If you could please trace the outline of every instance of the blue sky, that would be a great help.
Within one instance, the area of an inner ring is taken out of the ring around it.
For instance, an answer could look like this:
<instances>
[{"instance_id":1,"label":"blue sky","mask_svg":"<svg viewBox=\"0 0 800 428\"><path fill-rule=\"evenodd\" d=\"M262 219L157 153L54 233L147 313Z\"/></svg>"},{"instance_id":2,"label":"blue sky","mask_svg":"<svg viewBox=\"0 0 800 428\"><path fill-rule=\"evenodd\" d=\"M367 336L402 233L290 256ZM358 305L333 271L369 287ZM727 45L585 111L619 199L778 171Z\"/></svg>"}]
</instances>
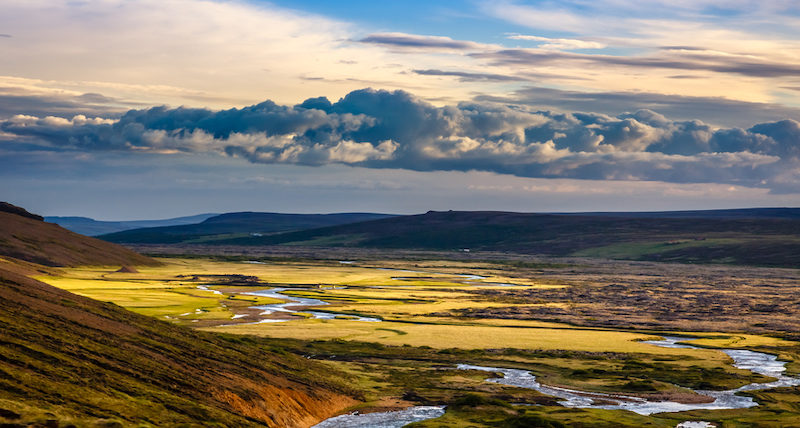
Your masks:
<instances>
[{"instance_id":1,"label":"blue sky","mask_svg":"<svg viewBox=\"0 0 800 428\"><path fill-rule=\"evenodd\" d=\"M800 67L800 7L793 1L650 0L329 2L325 1L106 0L82 1L9 0L0 5L0 198L47 215L83 215L107 219L151 218L239 210L295 212L373 211L412 213L435 209L556 211L687 209L762 206L798 206L800 197Z\"/></svg>"}]
</instances>

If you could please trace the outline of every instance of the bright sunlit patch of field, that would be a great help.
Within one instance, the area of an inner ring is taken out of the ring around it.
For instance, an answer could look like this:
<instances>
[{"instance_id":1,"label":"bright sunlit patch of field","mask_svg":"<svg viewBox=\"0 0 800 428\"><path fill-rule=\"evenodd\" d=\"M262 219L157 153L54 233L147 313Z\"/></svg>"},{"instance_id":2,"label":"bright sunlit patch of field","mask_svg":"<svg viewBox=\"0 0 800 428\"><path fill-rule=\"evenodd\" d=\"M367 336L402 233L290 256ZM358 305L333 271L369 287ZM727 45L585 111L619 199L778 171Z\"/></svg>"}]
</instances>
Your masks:
<instances>
[{"instance_id":1,"label":"bright sunlit patch of field","mask_svg":"<svg viewBox=\"0 0 800 428\"><path fill-rule=\"evenodd\" d=\"M387 269L328 263L253 263L220 261L204 259L165 259L162 266L138 268L138 273L117 272L113 267L88 267L61 269L61 276L43 276L38 279L58 287L95 299L112 302L142 313L185 317L184 313L202 310L206 319L228 320L233 315L228 308L221 305L223 298L241 298L234 290L222 296L209 291L195 289L197 285L189 280L193 275L225 275L236 274L256 277L266 285L286 285L318 288L314 290L289 292L295 295L316 298L344 305L343 311L368 312L377 314L418 315L474 307L493 307L499 304L473 301L467 294L456 292L458 288L470 286L459 282L465 270L460 268L457 273L412 272L402 269ZM276 299L266 300L253 301L253 305L277 303ZM345 289L325 288L328 286L349 286ZM491 277L497 281L511 280L503 277ZM401 275L405 280L394 279Z\"/></svg>"},{"instance_id":2,"label":"bright sunlit patch of field","mask_svg":"<svg viewBox=\"0 0 800 428\"><path fill-rule=\"evenodd\" d=\"M455 310L470 308L484 308L508 306L504 303L483 301L476 301L473 295L452 289L443 290L439 288L406 287L350 288L301 291L287 291L286 295L315 298L337 304L336 310L345 312L349 311L380 316L401 315L422 315L436 313L448 313Z\"/></svg>"},{"instance_id":3,"label":"bright sunlit patch of field","mask_svg":"<svg viewBox=\"0 0 800 428\"><path fill-rule=\"evenodd\" d=\"M390 322L370 323L341 320L306 320L277 323L253 324L210 328L210 331L313 340L320 339L338 339L374 342L390 345L428 346L432 348L490 349L507 348L601 352L637 353L667 355L693 355L703 359L718 361L728 358L723 354L713 350L694 350L661 348L639 342L658 337L637 333L569 328L529 328L502 326L445 324L419 324L404 322Z\"/></svg>"},{"instance_id":4,"label":"bright sunlit patch of field","mask_svg":"<svg viewBox=\"0 0 800 428\"><path fill-rule=\"evenodd\" d=\"M46 282L56 287L71 291L104 289L109 290L129 290L177 288L187 286L178 282L157 280L138 280L132 279L128 280L116 279L100 279L78 278L69 276L61 277L37 277L36 279Z\"/></svg>"},{"instance_id":5,"label":"bright sunlit patch of field","mask_svg":"<svg viewBox=\"0 0 800 428\"><path fill-rule=\"evenodd\" d=\"M197 310L206 311L220 311L220 296L207 292L202 297L186 290L132 289L101 289L76 289L71 292L97 300L111 302L142 314L154 316L177 316L188 313L194 314Z\"/></svg>"},{"instance_id":6,"label":"bright sunlit patch of field","mask_svg":"<svg viewBox=\"0 0 800 428\"><path fill-rule=\"evenodd\" d=\"M784 339L766 336L751 335L747 334L721 335L717 334L713 335L706 333L696 333L695 335L702 338L687 342L693 345L704 346L715 348L744 348L767 347L791 347L796 343Z\"/></svg>"},{"instance_id":7,"label":"bright sunlit patch of field","mask_svg":"<svg viewBox=\"0 0 800 428\"><path fill-rule=\"evenodd\" d=\"M189 280L195 275L227 275L234 274L258 277L266 285L254 289L262 289L270 285L289 285L307 287L340 286L367 287L379 286L430 287L462 287L466 285L447 281L453 276L433 273L415 274L403 272L404 276L421 275L425 277L411 281L399 281L392 278L400 273L396 270L385 270L344 265L297 263L249 263L194 259L165 259L162 266L138 268L138 273L116 272L116 268L102 267L87 267L62 269L59 276L42 276L38 279L60 288L102 301L109 301L148 315L168 316L179 319L191 319L195 318L229 320L234 314L222 303L224 299L237 300L232 306L244 307L239 300L249 300L254 305L280 303L277 299L244 297L235 288L222 295L206 290L197 290L197 283ZM364 288L339 298L348 299L349 309L360 310L351 304L358 302L373 305L377 303L384 304L407 303L410 298L402 296L408 291L399 292L387 297L385 290L363 291L374 289ZM332 302L336 302L338 289L326 289L311 297L321 298L330 297ZM445 310L449 307L445 304L440 309L435 306L419 307L412 313L424 313L434 310ZM436 299L441 299L445 295L428 293L426 302L436 305Z\"/></svg>"},{"instance_id":8,"label":"bright sunlit patch of field","mask_svg":"<svg viewBox=\"0 0 800 428\"><path fill-rule=\"evenodd\" d=\"M213 331L309 340L337 339L373 342L390 345L427 346L433 348L490 349L505 348L630 353L658 355L690 355L692 361L718 365L728 360L723 353L710 349L694 350L660 348L639 342L656 336L597 328L580 328L558 323L519 319L483 318L458 318L451 315L459 310L504 307L511 303L495 301L465 291L471 286L460 282L467 273L485 276L485 282L524 281L505 274L495 265L446 264L434 261L424 265L391 263L388 269L379 264L368 267L326 261L245 263L202 259L163 259L165 265L139 268L139 273L118 273L112 268L89 268L63 269L60 276L41 277L45 282L101 301L110 301L140 313L189 322L197 320L228 322L234 314L251 306L278 303L276 299L252 296L240 293L276 286L300 287L287 290L289 296L319 299L331 303L313 310L380 317L385 322L361 322L343 319L326 320L300 319L278 323L244 324L208 328ZM711 347L731 347L784 346L790 342L755 335L716 336L706 333L696 344ZM213 287L224 294L196 288L201 283L192 280L195 275L232 275L256 276L264 285L243 287L222 285ZM530 307L545 305L568 307L566 303L526 304L513 305ZM537 283L535 277L523 282Z\"/></svg>"}]
</instances>

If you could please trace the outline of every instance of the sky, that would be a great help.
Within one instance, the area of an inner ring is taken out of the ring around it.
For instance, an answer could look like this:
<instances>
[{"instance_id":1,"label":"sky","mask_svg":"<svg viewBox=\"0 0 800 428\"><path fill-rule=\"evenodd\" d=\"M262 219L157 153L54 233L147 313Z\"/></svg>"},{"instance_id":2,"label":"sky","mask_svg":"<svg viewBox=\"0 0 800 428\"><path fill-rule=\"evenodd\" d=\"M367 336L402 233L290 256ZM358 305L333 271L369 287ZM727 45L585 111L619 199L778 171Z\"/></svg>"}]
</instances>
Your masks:
<instances>
[{"instance_id":1,"label":"sky","mask_svg":"<svg viewBox=\"0 0 800 428\"><path fill-rule=\"evenodd\" d=\"M408 1L401 2L297 0L276 1L150 0L3 0L0 7L0 198L44 215L77 215L109 220L164 218L208 212L255 211L312 213L355 212L421 213L430 210L501 210L530 212L667 210L800 205L800 4L791 0L755 1L720 0Z\"/></svg>"}]
</instances>

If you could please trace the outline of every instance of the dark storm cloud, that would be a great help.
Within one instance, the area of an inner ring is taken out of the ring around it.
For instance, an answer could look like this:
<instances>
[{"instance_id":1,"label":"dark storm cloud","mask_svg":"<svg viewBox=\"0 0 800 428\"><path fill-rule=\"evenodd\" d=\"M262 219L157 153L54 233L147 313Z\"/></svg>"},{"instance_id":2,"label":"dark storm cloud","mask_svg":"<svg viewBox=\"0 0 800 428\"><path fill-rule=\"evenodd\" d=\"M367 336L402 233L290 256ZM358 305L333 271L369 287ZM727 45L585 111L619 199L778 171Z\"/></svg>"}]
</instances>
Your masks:
<instances>
[{"instance_id":1,"label":"dark storm cloud","mask_svg":"<svg viewBox=\"0 0 800 428\"><path fill-rule=\"evenodd\" d=\"M380 33L368 35L357 42L399 48L403 48L433 50L471 50L480 49L482 45L469 41L455 40L448 37L424 36L401 33Z\"/></svg>"},{"instance_id":2,"label":"dark storm cloud","mask_svg":"<svg viewBox=\"0 0 800 428\"><path fill-rule=\"evenodd\" d=\"M647 109L614 117L596 113L560 113L485 103L465 103L438 108L403 91L390 92L367 89L352 92L334 103L323 97L313 98L295 106L282 106L269 101L240 109L214 111L203 109L158 107L142 110L131 110L114 120L76 116L71 119L19 115L0 123L0 130L18 141L32 141L84 151L135 151L155 153L218 153L259 163L321 165L334 163L375 168L397 168L422 171L453 170L477 170L528 177L622 180L653 180L682 183L715 182L800 191L800 123L791 120L763 123L747 128L715 128L699 120L674 121Z\"/></svg>"},{"instance_id":3,"label":"dark storm cloud","mask_svg":"<svg viewBox=\"0 0 800 428\"><path fill-rule=\"evenodd\" d=\"M800 66L793 64L786 64L755 60L742 57L722 57L714 55L703 55L693 51L687 55L675 55L664 57L640 57L584 54L555 51L544 51L521 49L508 49L491 52L472 53L474 57L488 60L494 65L524 65L533 66L570 63L590 65L595 64L641 68L671 69L693 71L708 71L724 73L733 73L753 77L773 78L778 77L792 77L800 74Z\"/></svg>"}]
</instances>

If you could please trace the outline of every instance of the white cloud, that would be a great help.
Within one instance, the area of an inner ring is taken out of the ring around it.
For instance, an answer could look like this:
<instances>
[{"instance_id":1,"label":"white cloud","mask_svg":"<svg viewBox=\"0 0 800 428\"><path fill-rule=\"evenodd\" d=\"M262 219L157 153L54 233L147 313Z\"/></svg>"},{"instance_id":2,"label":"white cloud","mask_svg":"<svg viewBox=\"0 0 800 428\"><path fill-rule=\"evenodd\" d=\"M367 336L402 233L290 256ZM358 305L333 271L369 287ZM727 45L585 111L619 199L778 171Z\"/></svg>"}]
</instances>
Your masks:
<instances>
[{"instance_id":1,"label":"white cloud","mask_svg":"<svg viewBox=\"0 0 800 428\"><path fill-rule=\"evenodd\" d=\"M517 40L540 42L538 47L545 49L573 50L582 49L602 49L607 47L607 45L603 43L576 39L558 38L551 38L529 35L514 34L507 37L508 39Z\"/></svg>"}]
</instances>

